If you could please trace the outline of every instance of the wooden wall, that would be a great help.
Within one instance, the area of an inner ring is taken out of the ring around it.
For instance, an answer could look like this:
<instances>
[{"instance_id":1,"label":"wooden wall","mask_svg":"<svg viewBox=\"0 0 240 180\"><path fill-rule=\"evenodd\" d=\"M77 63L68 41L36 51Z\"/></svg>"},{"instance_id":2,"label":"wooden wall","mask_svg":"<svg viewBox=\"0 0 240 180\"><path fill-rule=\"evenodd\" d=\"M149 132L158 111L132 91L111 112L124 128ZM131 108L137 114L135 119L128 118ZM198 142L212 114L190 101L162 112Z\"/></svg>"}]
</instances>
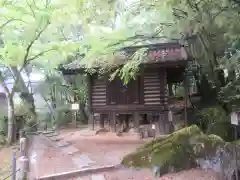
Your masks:
<instances>
[{"instance_id":1,"label":"wooden wall","mask_svg":"<svg viewBox=\"0 0 240 180\"><path fill-rule=\"evenodd\" d=\"M143 76L144 82L144 100L144 104L147 105L159 105L161 104L160 93L160 77L158 72L156 71L149 72L151 71L144 73L144 78Z\"/></svg>"},{"instance_id":2,"label":"wooden wall","mask_svg":"<svg viewBox=\"0 0 240 180\"><path fill-rule=\"evenodd\" d=\"M106 80L104 78L100 78L94 77L92 79L92 104L93 108L95 106L102 106L106 105Z\"/></svg>"},{"instance_id":3,"label":"wooden wall","mask_svg":"<svg viewBox=\"0 0 240 180\"><path fill-rule=\"evenodd\" d=\"M154 106L158 107L160 106L167 105L167 84L166 69L164 68L153 68L149 69L145 69L143 73L141 75L140 82L138 83L133 83L128 87L137 92L135 92L135 93L131 91L131 96L140 95L140 100L138 103L134 103L131 105L139 105ZM114 86L110 88L112 90L109 90L107 78L98 78L95 76L96 77L92 77L92 104L93 108L96 107L103 107L108 105L110 106L114 105L118 105L118 103L108 103L110 96L111 93L117 93L118 95L122 95L118 91L119 87L118 86L116 90L116 85L114 83ZM132 88L131 86L133 85L137 87L138 88ZM108 98L107 96L107 91L109 96ZM123 98L122 96L118 98Z\"/></svg>"}]
</instances>

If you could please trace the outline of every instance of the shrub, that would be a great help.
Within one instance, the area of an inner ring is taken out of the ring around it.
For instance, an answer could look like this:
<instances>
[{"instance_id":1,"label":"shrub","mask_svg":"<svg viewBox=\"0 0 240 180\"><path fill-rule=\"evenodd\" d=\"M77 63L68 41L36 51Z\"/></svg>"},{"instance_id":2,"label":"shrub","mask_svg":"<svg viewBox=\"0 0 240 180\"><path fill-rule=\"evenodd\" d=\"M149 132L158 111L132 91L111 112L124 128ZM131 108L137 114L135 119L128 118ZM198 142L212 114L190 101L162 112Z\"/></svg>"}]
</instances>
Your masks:
<instances>
[{"instance_id":1,"label":"shrub","mask_svg":"<svg viewBox=\"0 0 240 180\"><path fill-rule=\"evenodd\" d=\"M228 117L226 112L222 107L218 106L214 107L201 109L195 116L197 125L202 129L204 133L211 134L215 134L219 136L225 140L226 141L232 141L233 139L233 137L232 132L233 132L229 117Z\"/></svg>"}]
</instances>

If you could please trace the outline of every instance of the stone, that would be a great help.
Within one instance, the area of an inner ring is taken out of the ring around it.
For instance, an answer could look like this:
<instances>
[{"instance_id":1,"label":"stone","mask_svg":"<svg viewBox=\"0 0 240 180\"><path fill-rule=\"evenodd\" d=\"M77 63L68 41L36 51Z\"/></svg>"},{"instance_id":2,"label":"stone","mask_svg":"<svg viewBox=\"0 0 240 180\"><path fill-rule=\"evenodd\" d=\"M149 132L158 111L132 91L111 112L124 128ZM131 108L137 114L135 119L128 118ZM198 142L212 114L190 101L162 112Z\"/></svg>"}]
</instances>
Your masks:
<instances>
[{"instance_id":1,"label":"stone","mask_svg":"<svg viewBox=\"0 0 240 180\"><path fill-rule=\"evenodd\" d=\"M54 136L49 138L53 141L60 141L62 138Z\"/></svg>"},{"instance_id":2,"label":"stone","mask_svg":"<svg viewBox=\"0 0 240 180\"><path fill-rule=\"evenodd\" d=\"M188 127L184 128L169 135L162 137L155 138L154 140L146 143L135 152L128 155L123 159L122 163L129 167L148 167L150 168L154 165L160 167L161 171L161 175L171 172L176 172L188 169L197 167L198 165L196 161L199 157L203 158L208 157L214 157L218 148L224 146L225 142L219 137L214 135L206 135L195 125ZM206 168L211 166L205 162ZM217 164L214 168L218 168Z\"/></svg>"},{"instance_id":3,"label":"stone","mask_svg":"<svg viewBox=\"0 0 240 180\"><path fill-rule=\"evenodd\" d=\"M46 131L41 133L44 134L44 135L54 133L54 131Z\"/></svg>"},{"instance_id":4,"label":"stone","mask_svg":"<svg viewBox=\"0 0 240 180\"><path fill-rule=\"evenodd\" d=\"M71 145L69 144L71 143L67 142L63 141L65 142L59 142L57 143L57 147L61 148L59 147L65 147Z\"/></svg>"},{"instance_id":5,"label":"stone","mask_svg":"<svg viewBox=\"0 0 240 180\"><path fill-rule=\"evenodd\" d=\"M45 134L46 137L51 137L60 135L57 133L51 133L49 134Z\"/></svg>"}]
</instances>

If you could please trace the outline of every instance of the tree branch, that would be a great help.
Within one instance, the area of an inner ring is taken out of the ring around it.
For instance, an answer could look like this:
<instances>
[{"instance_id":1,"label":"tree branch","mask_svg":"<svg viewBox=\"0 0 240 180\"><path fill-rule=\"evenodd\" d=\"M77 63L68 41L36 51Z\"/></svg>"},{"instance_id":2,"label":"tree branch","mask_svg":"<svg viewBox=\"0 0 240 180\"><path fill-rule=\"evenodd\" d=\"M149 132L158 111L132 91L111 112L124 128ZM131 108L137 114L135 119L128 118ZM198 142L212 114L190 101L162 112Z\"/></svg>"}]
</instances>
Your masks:
<instances>
[{"instance_id":1,"label":"tree branch","mask_svg":"<svg viewBox=\"0 0 240 180\"><path fill-rule=\"evenodd\" d=\"M51 2L51 0L45 0L45 8L47 8Z\"/></svg>"},{"instance_id":2,"label":"tree branch","mask_svg":"<svg viewBox=\"0 0 240 180\"><path fill-rule=\"evenodd\" d=\"M0 30L1 30L6 26L13 21L21 21L23 20L19 19L11 18L13 19L8 19L6 22L1 25L0 26Z\"/></svg>"},{"instance_id":3,"label":"tree branch","mask_svg":"<svg viewBox=\"0 0 240 180\"><path fill-rule=\"evenodd\" d=\"M50 23L49 24L49 20L48 22L37 34L29 44L26 49L26 53L23 59L23 63L22 66L19 71L21 77L21 74L22 71L29 62L28 60L29 60L28 58L30 51L31 48L35 42L35 41L39 39L41 35L46 29ZM15 93L18 83L20 79L20 77L18 76L17 76L12 89L11 94L13 95Z\"/></svg>"},{"instance_id":4,"label":"tree branch","mask_svg":"<svg viewBox=\"0 0 240 180\"><path fill-rule=\"evenodd\" d=\"M23 64L20 70L20 73L22 69L25 69L23 68L27 65L28 61L28 58L30 51L31 48L35 42L35 41L39 39L41 35L46 29L50 23L49 24L49 20L48 22L37 34L29 44L26 49L26 53L23 59Z\"/></svg>"},{"instance_id":5,"label":"tree branch","mask_svg":"<svg viewBox=\"0 0 240 180\"><path fill-rule=\"evenodd\" d=\"M41 56L42 56L48 52L53 51L51 50L56 50L52 48L47 50L46 50L39 53L32 57L27 59L27 61L28 63L33 60ZM26 65L27 65L27 64L26 63Z\"/></svg>"},{"instance_id":6,"label":"tree branch","mask_svg":"<svg viewBox=\"0 0 240 180\"><path fill-rule=\"evenodd\" d=\"M31 4L27 1L29 0L26 0L26 2L32 13L34 18L36 17L36 16Z\"/></svg>"},{"instance_id":7,"label":"tree branch","mask_svg":"<svg viewBox=\"0 0 240 180\"><path fill-rule=\"evenodd\" d=\"M63 30L62 26L60 29L59 27L60 32L62 35L65 41L69 40L68 39L65 35L63 31Z\"/></svg>"},{"instance_id":8,"label":"tree branch","mask_svg":"<svg viewBox=\"0 0 240 180\"><path fill-rule=\"evenodd\" d=\"M211 16L213 16L213 20L214 19L219 15L225 11L227 11L229 8L229 6L225 7L224 7L216 13L215 13Z\"/></svg>"}]
</instances>

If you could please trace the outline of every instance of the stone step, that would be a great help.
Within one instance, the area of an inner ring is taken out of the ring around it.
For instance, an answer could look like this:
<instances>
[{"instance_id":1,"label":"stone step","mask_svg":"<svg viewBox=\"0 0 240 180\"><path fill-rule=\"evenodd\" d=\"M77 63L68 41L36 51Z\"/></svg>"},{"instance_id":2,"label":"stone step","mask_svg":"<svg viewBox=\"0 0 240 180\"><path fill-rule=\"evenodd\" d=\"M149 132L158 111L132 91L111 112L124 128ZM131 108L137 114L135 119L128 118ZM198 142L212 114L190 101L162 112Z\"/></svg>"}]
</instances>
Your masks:
<instances>
[{"instance_id":1,"label":"stone step","mask_svg":"<svg viewBox=\"0 0 240 180\"><path fill-rule=\"evenodd\" d=\"M58 145L56 146L60 148L69 146L70 144L71 146L71 143L63 141L58 142L56 145Z\"/></svg>"},{"instance_id":2,"label":"stone step","mask_svg":"<svg viewBox=\"0 0 240 180\"><path fill-rule=\"evenodd\" d=\"M55 136L49 138L51 139L51 140L56 142L57 141L63 140L62 139L62 138Z\"/></svg>"},{"instance_id":3,"label":"stone step","mask_svg":"<svg viewBox=\"0 0 240 180\"><path fill-rule=\"evenodd\" d=\"M91 180L105 180L107 179L103 176L105 175L99 174L95 175L93 175L91 176Z\"/></svg>"},{"instance_id":4,"label":"stone step","mask_svg":"<svg viewBox=\"0 0 240 180\"><path fill-rule=\"evenodd\" d=\"M45 136L50 138L51 137L58 136L60 134L56 133L53 133L49 134L45 134Z\"/></svg>"},{"instance_id":5,"label":"stone step","mask_svg":"<svg viewBox=\"0 0 240 180\"><path fill-rule=\"evenodd\" d=\"M46 131L40 132L45 135L48 134L54 133L54 131L52 130L50 131Z\"/></svg>"}]
</instances>

